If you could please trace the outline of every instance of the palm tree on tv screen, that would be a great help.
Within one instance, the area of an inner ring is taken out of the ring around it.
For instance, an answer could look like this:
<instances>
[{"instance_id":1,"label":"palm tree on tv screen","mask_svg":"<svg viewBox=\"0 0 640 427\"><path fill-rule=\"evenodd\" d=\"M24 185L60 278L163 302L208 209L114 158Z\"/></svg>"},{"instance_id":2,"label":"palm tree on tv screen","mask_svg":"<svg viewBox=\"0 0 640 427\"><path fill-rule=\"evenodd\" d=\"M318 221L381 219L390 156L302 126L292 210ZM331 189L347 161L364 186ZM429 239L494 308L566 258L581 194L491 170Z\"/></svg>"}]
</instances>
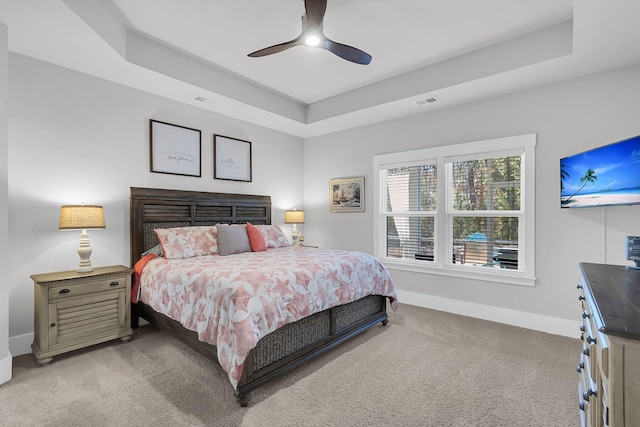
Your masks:
<instances>
[{"instance_id":1,"label":"palm tree on tv screen","mask_svg":"<svg viewBox=\"0 0 640 427\"><path fill-rule=\"evenodd\" d=\"M569 178L570 176L569 172L566 170L566 166L565 164L561 164L561 191L564 191L564 180Z\"/></svg>"},{"instance_id":2,"label":"palm tree on tv screen","mask_svg":"<svg viewBox=\"0 0 640 427\"><path fill-rule=\"evenodd\" d=\"M580 177L580 181L583 185L573 194L567 199L562 203L568 203L570 199L576 195L578 193L588 184L592 184L597 180L597 176L594 170L590 168L589 168L585 174L581 179Z\"/></svg>"}]
</instances>

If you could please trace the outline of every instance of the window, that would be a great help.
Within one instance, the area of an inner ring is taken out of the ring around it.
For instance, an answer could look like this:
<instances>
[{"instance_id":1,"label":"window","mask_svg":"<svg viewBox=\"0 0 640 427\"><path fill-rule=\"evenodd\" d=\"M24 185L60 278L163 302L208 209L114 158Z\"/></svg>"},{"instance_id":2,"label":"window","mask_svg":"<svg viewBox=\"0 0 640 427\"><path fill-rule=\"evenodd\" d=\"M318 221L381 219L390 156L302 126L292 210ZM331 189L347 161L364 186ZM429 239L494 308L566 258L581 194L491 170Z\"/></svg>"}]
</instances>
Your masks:
<instances>
[{"instance_id":1,"label":"window","mask_svg":"<svg viewBox=\"0 0 640 427\"><path fill-rule=\"evenodd\" d=\"M535 285L534 253L534 183L535 134L406 152L374 156L374 169L379 178L373 181L377 188L374 193L376 210L374 239L376 255L390 268L527 285Z\"/></svg>"}]
</instances>

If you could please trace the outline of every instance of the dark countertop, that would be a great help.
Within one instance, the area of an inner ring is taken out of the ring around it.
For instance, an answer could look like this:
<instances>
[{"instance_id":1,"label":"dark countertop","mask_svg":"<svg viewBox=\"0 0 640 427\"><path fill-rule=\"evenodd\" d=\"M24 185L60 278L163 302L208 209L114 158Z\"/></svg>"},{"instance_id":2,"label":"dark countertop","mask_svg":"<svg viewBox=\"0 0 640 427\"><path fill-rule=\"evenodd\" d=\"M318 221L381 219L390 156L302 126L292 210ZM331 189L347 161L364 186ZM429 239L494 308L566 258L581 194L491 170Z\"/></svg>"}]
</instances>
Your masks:
<instances>
[{"instance_id":1,"label":"dark countertop","mask_svg":"<svg viewBox=\"0 0 640 427\"><path fill-rule=\"evenodd\" d=\"M580 267L585 284L589 289L595 300L599 313L599 320L596 316L596 323L600 331L610 335L639 340L640 336L640 269L628 268L624 266L604 264L580 263Z\"/></svg>"}]
</instances>

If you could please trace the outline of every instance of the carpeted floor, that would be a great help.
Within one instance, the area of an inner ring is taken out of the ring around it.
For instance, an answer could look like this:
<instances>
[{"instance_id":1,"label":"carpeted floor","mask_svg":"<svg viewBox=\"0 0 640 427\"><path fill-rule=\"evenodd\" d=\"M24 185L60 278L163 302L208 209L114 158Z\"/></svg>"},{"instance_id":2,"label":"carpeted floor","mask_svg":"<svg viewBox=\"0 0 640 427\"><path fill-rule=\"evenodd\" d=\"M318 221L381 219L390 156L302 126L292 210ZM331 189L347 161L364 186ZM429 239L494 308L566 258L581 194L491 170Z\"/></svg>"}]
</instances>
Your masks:
<instances>
[{"instance_id":1,"label":"carpeted floor","mask_svg":"<svg viewBox=\"0 0 640 427\"><path fill-rule=\"evenodd\" d=\"M248 408L238 407L227 377L219 367L177 341L149 326L136 330L132 341L125 344L118 340L55 357L50 366L38 367L32 354L20 356L13 359L13 379L0 387L0 426L413 426L570 427L579 425L576 366L580 350L580 341L567 338L402 304L397 312L390 314L390 322L386 327L378 326L283 377L256 390Z\"/></svg>"}]
</instances>

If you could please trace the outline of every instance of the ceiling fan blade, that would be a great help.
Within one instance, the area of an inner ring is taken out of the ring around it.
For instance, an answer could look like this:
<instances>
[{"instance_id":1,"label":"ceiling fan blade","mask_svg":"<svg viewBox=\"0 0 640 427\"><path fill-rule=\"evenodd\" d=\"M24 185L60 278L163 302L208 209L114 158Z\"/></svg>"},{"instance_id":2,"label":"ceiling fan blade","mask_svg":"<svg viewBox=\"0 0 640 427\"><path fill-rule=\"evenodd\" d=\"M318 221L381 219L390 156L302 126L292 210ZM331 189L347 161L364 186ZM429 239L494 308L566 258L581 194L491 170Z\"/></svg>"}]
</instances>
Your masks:
<instances>
[{"instance_id":1,"label":"ceiling fan blade","mask_svg":"<svg viewBox=\"0 0 640 427\"><path fill-rule=\"evenodd\" d=\"M286 42L268 47L259 50L249 54L246 56L253 57L260 57L269 55L281 52L301 44L300 37L296 38L296 39Z\"/></svg>"},{"instance_id":2,"label":"ceiling fan blade","mask_svg":"<svg viewBox=\"0 0 640 427\"><path fill-rule=\"evenodd\" d=\"M324 17L326 10L327 4L327 0L305 0L305 8L307 21L309 29L315 29L321 27Z\"/></svg>"},{"instance_id":3,"label":"ceiling fan blade","mask_svg":"<svg viewBox=\"0 0 640 427\"><path fill-rule=\"evenodd\" d=\"M372 56L363 51L354 47L335 42L329 39L325 39L323 47L327 50L344 59L358 64L364 65L368 65L372 60Z\"/></svg>"}]
</instances>

